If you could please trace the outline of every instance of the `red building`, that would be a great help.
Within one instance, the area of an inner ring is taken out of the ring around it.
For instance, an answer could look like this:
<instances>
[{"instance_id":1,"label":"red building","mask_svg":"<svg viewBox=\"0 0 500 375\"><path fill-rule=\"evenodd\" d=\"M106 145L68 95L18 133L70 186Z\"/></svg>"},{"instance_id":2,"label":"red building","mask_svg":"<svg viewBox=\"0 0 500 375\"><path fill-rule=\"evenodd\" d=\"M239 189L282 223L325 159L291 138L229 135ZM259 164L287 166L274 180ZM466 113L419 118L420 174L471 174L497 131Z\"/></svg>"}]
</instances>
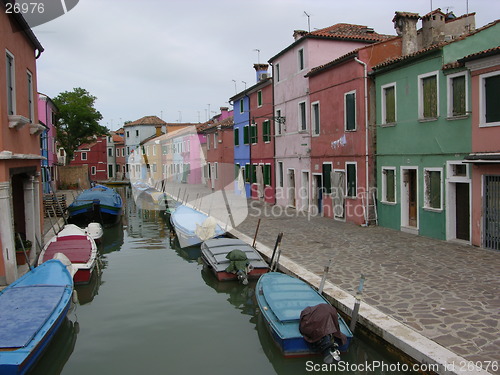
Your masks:
<instances>
[{"instance_id":1,"label":"red building","mask_svg":"<svg viewBox=\"0 0 500 375\"><path fill-rule=\"evenodd\" d=\"M375 185L374 154L374 139L375 129L369 125L374 124L375 114L374 86L369 74L372 66L401 54L401 38L395 37L388 40L357 49L328 63L313 69L305 76L309 78L310 97L311 145L310 155L311 159L312 186L311 205L325 216L362 225L367 221L371 201L371 191Z\"/></svg>"},{"instance_id":2,"label":"red building","mask_svg":"<svg viewBox=\"0 0 500 375\"><path fill-rule=\"evenodd\" d=\"M234 156L234 139L233 130L234 120L232 115L223 119L218 118L210 121L204 128L203 132L206 136L206 159L205 174L206 184L213 189L218 190L232 188L235 179Z\"/></svg>"},{"instance_id":3,"label":"red building","mask_svg":"<svg viewBox=\"0 0 500 375\"><path fill-rule=\"evenodd\" d=\"M275 179L274 156L275 152L274 137L273 94L272 78L267 75L268 64L254 64L257 75L257 83L248 89L250 117L251 123L249 130L250 158L251 165L250 170L246 169L247 176L247 180L251 181L251 197L254 199L263 199L269 203L275 204ZM237 138L235 134L235 143Z\"/></svg>"},{"instance_id":4,"label":"red building","mask_svg":"<svg viewBox=\"0 0 500 375\"><path fill-rule=\"evenodd\" d=\"M88 165L89 180L94 182L99 181L104 181L108 179L107 162L107 136L101 136L91 143L82 145L75 151L74 158L70 163L71 166L78 165Z\"/></svg>"}]
</instances>

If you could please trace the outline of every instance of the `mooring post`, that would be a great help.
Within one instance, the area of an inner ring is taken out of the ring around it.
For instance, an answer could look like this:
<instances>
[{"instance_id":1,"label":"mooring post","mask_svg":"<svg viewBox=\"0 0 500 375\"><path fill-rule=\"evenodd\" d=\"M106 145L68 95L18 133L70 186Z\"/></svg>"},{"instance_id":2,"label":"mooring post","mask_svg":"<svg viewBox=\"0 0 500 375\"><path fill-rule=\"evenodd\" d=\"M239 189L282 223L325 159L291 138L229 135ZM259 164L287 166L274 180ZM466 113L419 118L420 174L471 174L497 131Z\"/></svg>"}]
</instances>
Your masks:
<instances>
[{"instance_id":1,"label":"mooring post","mask_svg":"<svg viewBox=\"0 0 500 375\"><path fill-rule=\"evenodd\" d=\"M279 257L280 251L279 249L283 235L283 232L280 232L278 235L273 251L270 263L270 271L274 271L277 267L279 262ZM275 260L275 256L276 254L276 258Z\"/></svg>"},{"instance_id":2,"label":"mooring post","mask_svg":"<svg viewBox=\"0 0 500 375\"><path fill-rule=\"evenodd\" d=\"M358 289L355 298L355 304L353 310L352 316L351 317L350 328L351 332L354 332L358 317L358 314L360 305L365 277L363 274L361 274Z\"/></svg>"},{"instance_id":3,"label":"mooring post","mask_svg":"<svg viewBox=\"0 0 500 375\"><path fill-rule=\"evenodd\" d=\"M256 240L260 224L261 220L261 218L259 218L258 221L254 237L252 245L253 248L255 248Z\"/></svg>"},{"instance_id":4,"label":"mooring post","mask_svg":"<svg viewBox=\"0 0 500 375\"><path fill-rule=\"evenodd\" d=\"M332 262L332 259L329 259L328 264L325 266L324 271L319 287L318 291L321 295L322 294L324 287L325 281L326 283L326 278L328 274L330 266Z\"/></svg>"}]
</instances>

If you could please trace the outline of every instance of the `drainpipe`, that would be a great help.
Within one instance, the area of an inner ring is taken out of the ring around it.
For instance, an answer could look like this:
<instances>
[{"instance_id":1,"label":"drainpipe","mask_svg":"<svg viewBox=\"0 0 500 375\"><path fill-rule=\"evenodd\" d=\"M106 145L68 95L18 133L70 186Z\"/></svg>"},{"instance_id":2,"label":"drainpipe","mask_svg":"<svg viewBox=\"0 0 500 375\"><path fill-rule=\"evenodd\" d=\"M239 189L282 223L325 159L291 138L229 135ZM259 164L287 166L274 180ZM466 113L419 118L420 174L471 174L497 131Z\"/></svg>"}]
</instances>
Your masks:
<instances>
[{"instance_id":1,"label":"drainpipe","mask_svg":"<svg viewBox=\"0 0 500 375\"><path fill-rule=\"evenodd\" d=\"M365 167L366 189L366 193L367 195L365 211L368 213L369 206L369 154L368 156L369 148L369 144L368 111L368 89L367 64L355 57L354 60L363 66L364 72L363 76L364 82L364 92L365 122ZM369 222L365 222L365 226L367 226Z\"/></svg>"}]
</instances>

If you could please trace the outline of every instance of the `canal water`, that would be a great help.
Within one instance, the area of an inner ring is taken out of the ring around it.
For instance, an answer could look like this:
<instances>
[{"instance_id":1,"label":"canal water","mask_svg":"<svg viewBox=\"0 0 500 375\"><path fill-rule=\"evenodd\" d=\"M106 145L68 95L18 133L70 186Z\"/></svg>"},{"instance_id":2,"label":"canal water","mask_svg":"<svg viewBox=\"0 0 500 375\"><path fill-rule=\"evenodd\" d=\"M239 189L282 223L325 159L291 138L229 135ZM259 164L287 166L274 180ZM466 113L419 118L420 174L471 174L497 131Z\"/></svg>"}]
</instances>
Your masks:
<instances>
[{"instance_id":1,"label":"canal water","mask_svg":"<svg viewBox=\"0 0 500 375\"><path fill-rule=\"evenodd\" d=\"M168 225L158 212L137 210L132 199L128 199L122 225L106 229L100 248L100 263L99 272L89 285L76 287L80 302L67 318L46 352L31 374L40 375L65 374L78 375L99 374L239 374L285 374L289 375L315 373L360 374L405 374L396 370L401 365L382 348L375 346L365 339L356 337L342 359L350 364L323 372L321 357L284 359L271 340L259 313L254 297L255 282L245 286L235 282L218 282L213 274L209 273L198 260L200 248L180 249L171 239Z\"/></svg>"}]
</instances>

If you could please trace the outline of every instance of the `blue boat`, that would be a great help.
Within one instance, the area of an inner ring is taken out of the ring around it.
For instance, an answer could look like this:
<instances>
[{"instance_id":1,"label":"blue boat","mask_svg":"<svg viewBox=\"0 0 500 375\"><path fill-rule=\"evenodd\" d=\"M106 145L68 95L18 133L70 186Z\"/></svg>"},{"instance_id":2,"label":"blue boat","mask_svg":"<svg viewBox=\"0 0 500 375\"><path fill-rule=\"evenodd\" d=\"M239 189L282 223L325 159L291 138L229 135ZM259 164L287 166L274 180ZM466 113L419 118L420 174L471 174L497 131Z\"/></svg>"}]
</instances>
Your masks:
<instances>
[{"instance_id":1,"label":"blue boat","mask_svg":"<svg viewBox=\"0 0 500 375\"><path fill-rule=\"evenodd\" d=\"M62 262L55 259L51 259L26 274L0 292L0 374L4 375L17 374L25 374L36 363L64 320L71 304L73 289L73 277Z\"/></svg>"},{"instance_id":2,"label":"blue boat","mask_svg":"<svg viewBox=\"0 0 500 375\"><path fill-rule=\"evenodd\" d=\"M85 226L92 222L97 222L103 225L115 225L121 218L123 202L121 197L115 189L107 187L103 185L96 185L80 193L75 200L68 206L69 222L81 226Z\"/></svg>"},{"instance_id":3,"label":"blue boat","mask_svg":"<svg viewBox=\"0 0 500 375\"><path fill-rule=\"evenodd\" d=\"M185 205L179 205L170 216L171 223L174 228L181 247L195 246L208 239L219 237L225 234L225 231L219 226L214 218Z\"/></svg>"},{"instance_id":4,"label":"blue boat","mask_svg":"<svg viewBox=\"0 0 500 375\"><path fill-rule=\"evenodd\" d=\"M311 286L300 279L284 274L275 272L270 272L261 276L256 285L256 297L259 308L265 320L268 329L273 339L285 357L295 357L322 354L305 340L299 329L301 313L305 308L322 304L331 304ZM348 348L353 336L347 325L340 315L337 316L340 330L345 336L347 340L337 348L341 352L345 352Z\"/></svg>"}]
</instances>

